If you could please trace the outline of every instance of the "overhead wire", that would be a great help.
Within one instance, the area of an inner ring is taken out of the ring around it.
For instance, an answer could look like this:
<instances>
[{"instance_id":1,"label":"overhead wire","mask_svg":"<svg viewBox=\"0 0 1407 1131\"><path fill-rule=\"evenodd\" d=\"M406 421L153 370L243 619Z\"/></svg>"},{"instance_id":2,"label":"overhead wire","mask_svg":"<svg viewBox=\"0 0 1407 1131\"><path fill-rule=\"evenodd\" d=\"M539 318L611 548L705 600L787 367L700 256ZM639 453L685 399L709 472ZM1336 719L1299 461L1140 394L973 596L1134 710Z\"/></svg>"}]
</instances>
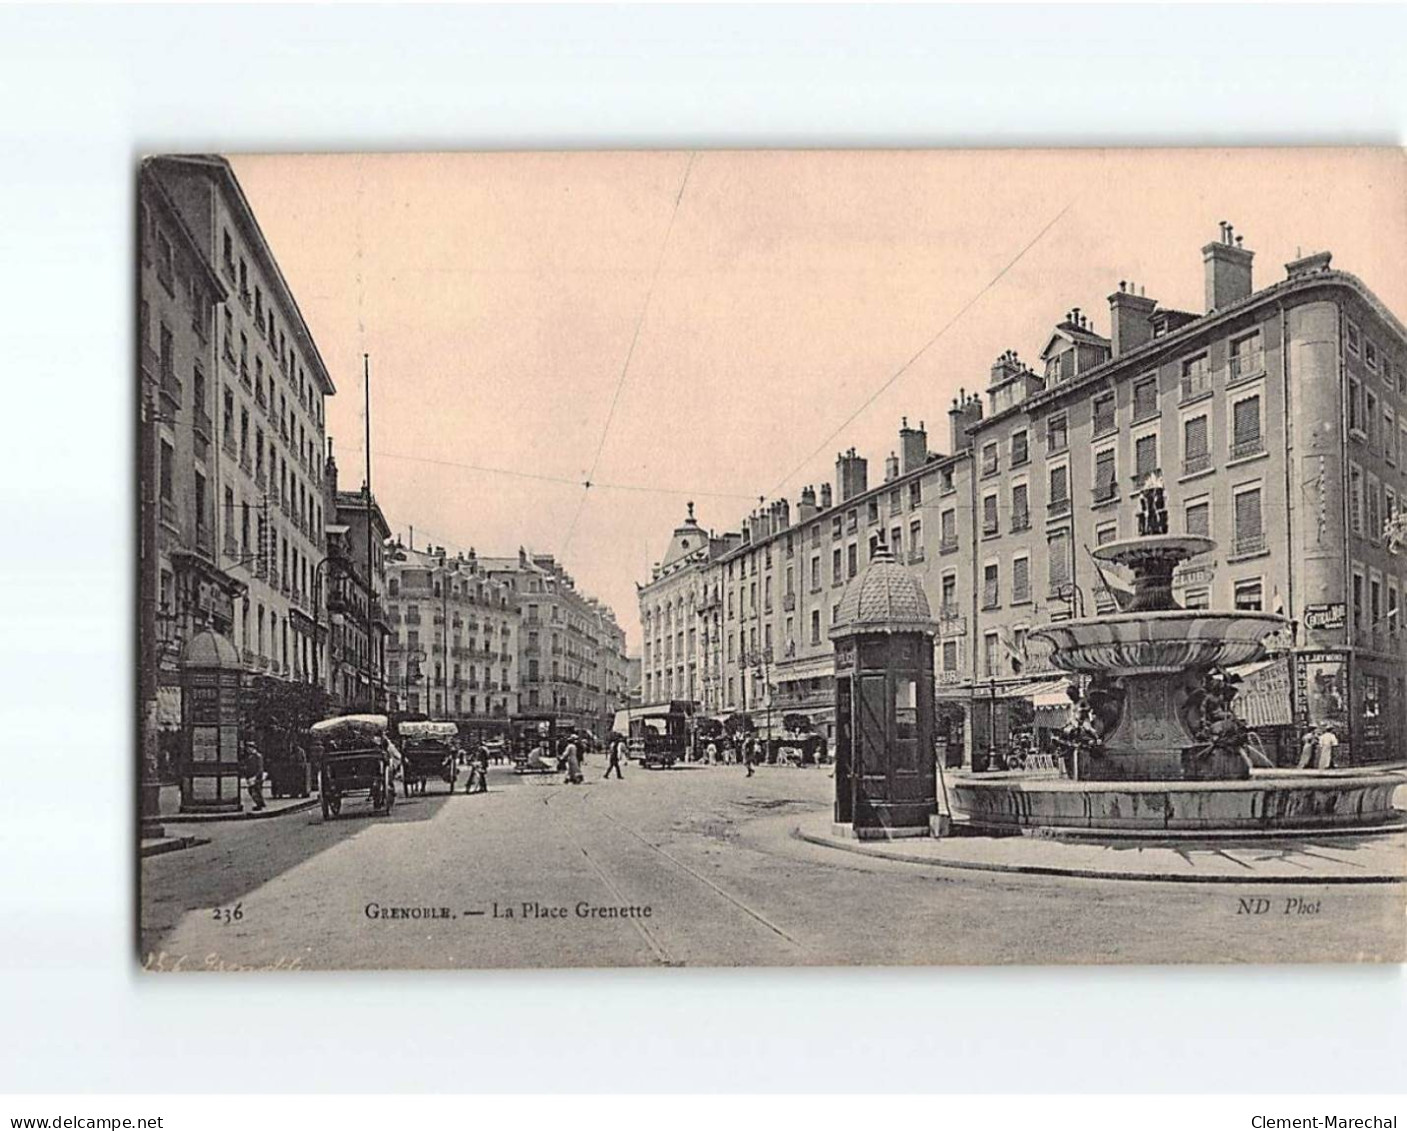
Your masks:
<instances>
[{"instance_id":1,"label":"overhead wire","mask_svg":"<svg viewBox=\"0 0 1407 1131\"><path fill-rule=\"evenodd\" d=\"M582 485L582 493L578 505L558 553L559 558L564 559L579 521L613 423L620 397L640 334L668 248L687 183L698 152L691 151L674 201L669 220L646 292L613 394L608 413L595 454Z\"/></svg>"}]
</instances>

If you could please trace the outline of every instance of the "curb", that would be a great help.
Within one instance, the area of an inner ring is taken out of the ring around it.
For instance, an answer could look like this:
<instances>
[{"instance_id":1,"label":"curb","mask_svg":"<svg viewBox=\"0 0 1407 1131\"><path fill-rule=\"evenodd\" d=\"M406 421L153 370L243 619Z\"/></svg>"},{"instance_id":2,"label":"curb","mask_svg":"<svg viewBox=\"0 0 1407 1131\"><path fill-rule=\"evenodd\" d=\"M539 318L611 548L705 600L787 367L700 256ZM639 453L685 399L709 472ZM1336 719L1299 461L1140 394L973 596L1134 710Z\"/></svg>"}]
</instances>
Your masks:
<instances>
[{"instance_id":1,"label":"curb","mask_svg":"<svg viewBox=\"0 0 1407 1131\"><path fill-rule=\"evenodd\" d=\"M162 824L178 824L203 823L271 819L311 809L321 804L319 798L313 797L285 807L256 812L248 811L235 814L175 814L161 817Z\"/></svg>"},{"instance_id":2,"label":"curb","mask_svg":"<svg viewBox=\"0 0 1407 1131\"><path fill-rule=\"evenodd\" d=\"M1407 884L1407 875L1352 875L1309 877L1286 876L1192 875L1180 873L1102 871L1089 868L989 863L939 859L907 853L885 852L865 847L859 842L851 843L807 833L798 826L793 830L792 837L814 845L878 859L925 865L931 867L997 873L1071 877L1101 880L1205 884L1235 884L1245 886L1280 884L1307 886L1330 884Z\"/></svg>"},{"instance_id":3,"label":"curb","mask_svg":"<svg viewBox=\"0 0 1407 1131\"><path fill-rule=\"evenodd\" d=\"M153 857L208 844L211 842L207 839L193 836L185 836L174 838L167 838L152 844L140 846L139 853L141 858Z\"/></svg>"}]
</instances>

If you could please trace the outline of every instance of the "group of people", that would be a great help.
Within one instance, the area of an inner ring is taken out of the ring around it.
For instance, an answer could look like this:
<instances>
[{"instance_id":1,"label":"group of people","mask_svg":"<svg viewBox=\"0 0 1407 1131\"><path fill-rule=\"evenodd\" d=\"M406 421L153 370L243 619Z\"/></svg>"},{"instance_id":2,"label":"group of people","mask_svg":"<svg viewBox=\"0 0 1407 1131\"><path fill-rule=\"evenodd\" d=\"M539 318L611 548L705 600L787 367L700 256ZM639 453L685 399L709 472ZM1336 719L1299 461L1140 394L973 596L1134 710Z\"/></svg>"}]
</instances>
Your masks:
<instances>
[{"instance_id":1,"label":"group of people","mask_svg":"<svg viewBox=\"0 0 1407 1131\"><path fill-rule=\"evenodd\" d=\"M1301 769L1312 768L1322 770L1332 768L1339 744L1339 740L1331 723L1321 722L1318 726L1307 729L1302 736L1297 767Z\"/></svg>"},{"instance_id":2,"label":"group of people","mask_svg":"<svg viewBox=\"0 0 1407 1131\"><path fill-rule=\"evenodd\" d=\"M754 766L762 763L765 759L762 743L756 736L745 736L736 744L725 739L721 748L717 739L710 739L704 749L705 761L715 764L737 764L741 762L746 768L747 776L754 776Z\"/></svg>"}]
</instances>

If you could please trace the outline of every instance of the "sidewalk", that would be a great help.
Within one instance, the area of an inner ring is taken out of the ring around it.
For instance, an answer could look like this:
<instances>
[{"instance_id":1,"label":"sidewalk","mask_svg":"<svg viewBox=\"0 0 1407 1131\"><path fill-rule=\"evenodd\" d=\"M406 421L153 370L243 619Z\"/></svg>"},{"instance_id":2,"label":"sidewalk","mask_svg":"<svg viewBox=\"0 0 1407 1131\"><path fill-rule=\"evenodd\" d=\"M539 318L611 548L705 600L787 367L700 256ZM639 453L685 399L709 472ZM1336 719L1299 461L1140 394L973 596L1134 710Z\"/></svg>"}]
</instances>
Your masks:
<instances>
[{"instance_id":1,"label":"sidewalk","mask_svg":"<svg viewBox=\"0 0 1407 1131\"><path fill-rule=\"evenodd\" d=\"M208 839L194 836L174 836L169 835L155 838L145 838L140 841L139 855L143 858L200 846L211 843Z\"/></svg>"},{"instance_id":2,"label":"sidewalk","mask_svg":"<svg viewBox=\"0 0 1407 1131\"><path fill-rule=\"evenodd\" d=\"M307 810L319 806L319 798L315 795L308 798L286 798L274 799L266 794L265 808L257 813L253 810L247 793L242 794L243 810L237 813L180 813L180 788L175 785L162 785L160 792L160 818L163 824L184 824L239 820L264 819Z\"/></svg>"},{"instance_id":3,"label":"sidewalk","mask_svg":"<svg viewBox=\"0 0 1407 1131\"><path fill-rule=\"evenodd\" d=\"M1208 842L1140 840L1097 843L1015 835L993 837L960 833L942 839L922 838L893 841L860 841L835 835L829 813L806 816L794 827L793 835L809 843L850 853L941 868L1107 879L1175 882L1263 884L1407 883L1407 830L1371 834Z\"/></svg>"}]
</instances>

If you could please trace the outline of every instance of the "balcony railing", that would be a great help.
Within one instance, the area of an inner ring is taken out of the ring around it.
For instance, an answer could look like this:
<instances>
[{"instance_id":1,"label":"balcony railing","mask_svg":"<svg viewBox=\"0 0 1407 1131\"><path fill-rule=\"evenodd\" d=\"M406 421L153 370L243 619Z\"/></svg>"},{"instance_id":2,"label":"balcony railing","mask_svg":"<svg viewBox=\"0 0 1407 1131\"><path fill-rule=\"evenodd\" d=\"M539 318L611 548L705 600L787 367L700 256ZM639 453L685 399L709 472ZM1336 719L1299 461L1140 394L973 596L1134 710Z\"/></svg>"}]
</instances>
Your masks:
<instances>
[{"instance_id":1,"label":"balcony railing","mask_svg":"<svg viewBox=\"0 0 1407 1131\"><path fill-rule=\"evenodd\" d=\"M1227 375L1228 384L1248 379L1264 374L1265 370L1263 350L1254 350L1247 353L1234 355L1228 360Z\"/></svg>"},{"instance_id":2,"label":"balcony railing","mask_svg":"<svg viewBox=\"0 0 1407 1131\"><path fill-rule=\"evenodd\" d=\"M1263 436L1259 435L1239 441L1232 441L1230 459L1235 460L1242 459L1261 454L1265 451Z\"/></svg>"},{"instance_id":3,"label":"balcony railing","mask_svg":"<svg viewBox=\"0 0 1407 1131\"><path fill-rule=\"evenodd\" d=\"M1059 517L1070 513L1071 509L1071 501L1068 496L1060 498L1054 498L1049 501L1047 509L1049 517Z\"/></svg>"},{"instance_id":4,"label":"balcony railing","mask_svg":"<svg viewBox=\"0 0 1407 1131\"><path fill-rule=\"evenodd\" d=\"M1234 556L1241 556L1257 554L1265 552L1267 548L1265 532L1244 533L1239 533L1234 536L1232 552Z\"/></svg>"},{"instance_id":5,"label":"balcony railing","mask_svg":"<svg viewBox=\"0 0 1407 1131\"><path fill-rule=\"evenodd\" d=\"M214 541L211 529L207 524L201 524L196 526L195 537L196 550L208 557L213 556L213 549Z\"/></svg>"},{"instance_id":6,"label":"balcony railing","mask_svg":"<svg viewBox=\"0 0 1407 1131\"><path fill-rule=\"evenodd\" d=\"M925 561L925 552L924 547L920 546L909 549L907 557L908 564L917 564Z\"/></svg>"},{"instance_id":7,"label":"balcony railing","mask_svg":"<svg viewBox=\"0 0 1407 1131\"><path fill-rule=\"evenodd\" d=\"M208 442L212 438L213 432L211 418L202 408L197 407L193 411L192 421L195 432Z\"/></svg>"},{"instance_id":8,"label":"balcony railing","mask_svg":"<svg viewBox=\"0 0 1407 1131\"><path fill-rule=\"evenodd\" d=\"M1212 468L1212 459L1210 451L1186 455L1183 460L1182 467L1184 475L1192 475L1207 471Z\"/></svg>"},{"instance_id":9,"label":"balcony railing","mask_svg":"<svg viewBox=\"0 0 1407 1131\"><path fill-rule=\"evenodd\" d=\"M1094 485L1092 492L1093 502L1097 504L1110 501L1116 498L1118 494L1117 483L1110 481Z\"/></svg>"},{"instance_id":10,"label":"balcony railing","mask_svg":"<svg viewBox=\"0 0 1407 1131\"><path fill-rule=\"evenodd\" d=\"M1016 533L1030 529L1030 517L1029 510L1013 512L1011 523L1011 531Z\"/></svg>"},{"instance_id":11,"label":"balcony railing","mask_svg":"<svg viewBox=\"0 0 1407 1131\"><path fill-rule=\"evenodd\" d=\"M1183 375L1180 382L1180 400L1185 402L1210 393L1213 386L1213 379L1211 371L1205 370L1199 372Z\"/></svg>"},{"instance_id":12,"label":"balcony railing","mask_svg":"<svg viewBox=\"0 0 1407 1131\"><path fill-rule=\"evenodd\" d=\"M946 554L954 552L958 549L958 538L954 535L952 536L945 536L940 539L939 548L940 554Z\"/></svg>"}]
</instances>

